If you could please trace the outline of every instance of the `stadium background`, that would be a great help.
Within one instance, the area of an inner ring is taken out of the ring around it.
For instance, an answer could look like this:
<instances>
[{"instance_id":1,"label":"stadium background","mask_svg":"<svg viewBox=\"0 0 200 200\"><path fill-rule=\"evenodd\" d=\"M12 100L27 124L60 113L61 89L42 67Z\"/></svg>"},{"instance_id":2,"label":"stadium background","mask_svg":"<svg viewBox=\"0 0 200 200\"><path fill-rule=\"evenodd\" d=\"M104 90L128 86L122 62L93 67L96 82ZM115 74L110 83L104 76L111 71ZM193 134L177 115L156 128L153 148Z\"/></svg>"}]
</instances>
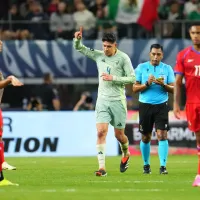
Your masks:
<instances>
[{"instance_id":1,"label":"stadium background","mask_svg":"<svg viewBox=\"0 0 200 200\"><path fill-rule=\"evenodd\" d=\"M5 155L7 162L17 167L17 172L4 171L5 178L14 182L19 183L20 187L14 188L0 188L0 200L37 200L49 199L100 200L104 199L127 200L135 198L142 200L160 200L177 199L186 200L191 199L195 200L199 199L199 190L191 187L192 181L196 174L197 159L195 147L195 135L188 130L184 109L185 98L184 83L182 89L182 117L179 121L174 118L172 111L172 94L169 99L170 113L170 130L168 135L170 148L169 153L174 155L169 156L167 167L169 176L159 176L159 163L157 155L157 141L153 132L151 154L151 164L152 174L147 177L142 174L143 163L139 151L139 143L141 136L138 130L138 96L133 94L131 85L126 86L127 106L128 110L126 132L129 138L131 155L130 168L124 175L119 173L120 152L118 144L114 137L113 128L110 126L107 140L106 161L108 176L104 179L99 179L93 175L93 171L97 169L97 163L95 143L96 139L95 116L93 110L72 111L74 107L80 99L82 94L90 94L90 100L95 105L98 83L96 66L94 62L74 51L72 44L73 34L82 25L84 32L84 44L91 48L101 49L101 37L104 31L112 31L117 34L119 48L130 56L134 69L139 63L148 60L149 47L153 43L161 43L164 48L164 62L174 67L177 52L191 44L188 33L188 28L195 20L200 21L200 5L198 0L61 0L0 0L0 38L4 44L3 51L0 55L0 68L5 76L13 74L20 78L25 86L18 88L8 86L5 90L1 107L3 111ZM54 77L54 85L58 91L61 107L60 111L27 111L27 105L31 98L35 88L40 88L45 73L51 73ZM59 6L64 12L58 12ZM81 1L86 6L80 5Z\"/></svg>"},{"instance_id":2,"label":"stadium background","mask_svg":"<svg viewBox=\"0 0 200 200\"><path fill-rule=\"evenodd\" d=\"M63 145L61 141L67 141L68 134L73 141L78 141L82 134L84 140L94 145L95 134L94 111L72 111L75 105L84 91L89 91L92 97L94 106L96 100L98 83L96 66L94 62L74 50L72 42L73 32L81 25L91 24L91 26L83 29L88 33L84 37L84 44L90 48L101 49L101 36L103 32L112 31L118 35L118 48L129 55L135 68L138 64L147 60L150 45L154 43L161 43L164 47L164 61L174 67L177 52L192 43L188 38L188 27L192 22L191 16L200 11L198 1L154 1L148 0L134 1L118 0L98 1L61 1L57 0L47 1L36 1L32 0L22 1L12 0L14 1L2 1L3 9L1 13L1 37L4 43L4 48L0 58L1 70L5 76L13 74L20 78L25 84L22 88L9 87L5 89L2 106L4 119L4 136L6 156L91 156L95 155L95 146L79 148L74 151L69 151L73 144ZM42 76L49 71L54 77L54 83L59 93L61 105L61 110L56 112L42 111L26 111L26 105L31 97L33 88L42 83ZM186 154L195 153L195 137L188 129L185 117L180 121L175 121L171 112L170 119L171 132L169 132L170 154ZM138 96L133 94L130 85L126 87L127 101L129 102L126 133L129 137L132 154L139 154L138 143L140 136L137 129L138 115ZM60 22L51 22L58 12L60 1L65 3L65 12L59 15L65 15L72 20L52 32L52 26ZM116 142L113 138L112 128L110 128L108 143L114 148L107 151L112 156L120 153ZM84 2L88 13L79 10L79 2ZM33 120L37 125L30 132L29 128ZM93 17L95 21L92 27L92 21L88 21L88 15ZM79 12L85 20L76 19ZM169 104L172 110L172 96L170 95ZM183 87L182 110L184 103L184 85ZM146 11L144 6L148 6L148 15L144 14ZM152 153L156 153L157 149L152 147ZM49 129L49 124L54 124L54 128ZM77 125L86 128L77 129ZM153 144L158 144L154 138ZM65 32L61 29L67 28ZM23 31L28 31L25 35Z\"/></svg>"}]
</instances>

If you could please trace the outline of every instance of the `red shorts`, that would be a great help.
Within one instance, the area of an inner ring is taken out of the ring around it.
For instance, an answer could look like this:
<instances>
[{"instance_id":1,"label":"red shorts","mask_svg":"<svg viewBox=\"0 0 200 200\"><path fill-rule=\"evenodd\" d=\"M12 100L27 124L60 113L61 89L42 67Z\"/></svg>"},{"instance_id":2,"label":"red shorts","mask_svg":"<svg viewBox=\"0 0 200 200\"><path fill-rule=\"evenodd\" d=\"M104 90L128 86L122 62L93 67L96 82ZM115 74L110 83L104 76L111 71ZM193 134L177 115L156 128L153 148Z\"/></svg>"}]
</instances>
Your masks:
<instances>
[{"instance_id":1,"label":"red shorts","mask_svg":"<svg viewBox=\"0 0 200 200\"><path fill-rule=\"evenodd\" d=\"M3 118L1 108L0 110L0 137L2 137L3 131Z\"/></svg>"},{"instance_id":2,"label":"red shorts","mask_svg":"<svg viewBox=\"0 0 200 200\"><path fill-rule=\"evenodd\" d=\"M188 124L188 126L191 131L196 132L200 131L200 104L186 104L186 113Z\"/></svg>"}]
</instances>

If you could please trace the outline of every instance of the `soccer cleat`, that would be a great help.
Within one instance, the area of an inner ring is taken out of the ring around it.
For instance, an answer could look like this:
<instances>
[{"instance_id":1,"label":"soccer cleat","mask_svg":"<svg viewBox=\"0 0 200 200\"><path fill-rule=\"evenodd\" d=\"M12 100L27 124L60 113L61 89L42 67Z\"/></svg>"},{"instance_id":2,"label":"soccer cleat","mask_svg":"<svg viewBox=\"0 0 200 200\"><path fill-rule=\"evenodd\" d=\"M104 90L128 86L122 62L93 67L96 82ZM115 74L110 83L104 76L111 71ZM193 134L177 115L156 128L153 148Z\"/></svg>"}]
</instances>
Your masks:
<instances>
[{"instance_id":1,"label":"soccer cleat","mask_svg":"<svg viewBox=\"0 0 200 200\"><path fill-rule=\"evenodd\" d=\"M151 171L149 163L148 165L144 165L143 170L143 174L151 174Z\"/></svg>"},{"instance_id":2,"label":"soccer cleat","mask_svg":"<svg viewBox=\"0 0 200 200\"><path fill-rule=\"evenodd\" d=\"M128 169L129 165L129 161L130 157L129 156L127 157L122 157L120 165L120 172L122 172L122 173L126 171Z\"/></svg>"},{"instance_id":3,"label":"soccer cleat","mask_svg":"<svg viewBox=\"0 0 200 200\"><path fill-rule=\"evenodd\" d=\"M6 162L3 162L2 165L2 169L5 170L16 170L16 167L10 165Z\"/></svg>"},{"instance_id":4,"label":"soccer cleat","mask_svg":"<svg viewBox=\"0 0 200 200\"><path fill-rule=\"evenodd\" d=\"M196 175L195 179L192 185L194 187L200 187L200 175Z\"/></svg>"},{"instance_id":5,"label":"soccer cleat","mask_svg":"<svg viewBox=\"0 0 200 200\"><path fill-rule=\"evenodd\" d=\"M168 174L167 170L165 166L161 166L160 169L160 174Z\"/></svg>"},{"instance_id":6,"label":"soccer cleat","mask_svg":"<svg viewBox=\"0 0 200 200\"><path fill-rule=\"evenodd\" d=\"M0 181L0 186L19 186L19 184L13 183L5 179L2 179L4 180Z\"/></svg>"},{"instance_id":7,"label":"soccer cleat","mask_svg":"<svg viewBox=\"0 0 200 200\"><path fill-rule=\"evenodd\" d=\"M95 175L98 176L102 176L103 177L107 176L107 172L103 169L99 169L98 171L95 171Z\"/></svg>"}]
</instances>

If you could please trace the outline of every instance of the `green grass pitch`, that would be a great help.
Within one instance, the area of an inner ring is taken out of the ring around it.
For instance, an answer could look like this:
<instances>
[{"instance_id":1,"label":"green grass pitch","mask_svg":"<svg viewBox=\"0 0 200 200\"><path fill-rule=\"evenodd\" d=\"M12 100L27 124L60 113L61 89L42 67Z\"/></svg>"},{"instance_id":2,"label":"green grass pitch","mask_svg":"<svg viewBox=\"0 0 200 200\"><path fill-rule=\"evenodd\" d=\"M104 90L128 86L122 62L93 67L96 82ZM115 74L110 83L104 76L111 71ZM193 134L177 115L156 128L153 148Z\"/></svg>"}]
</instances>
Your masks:
<instances>
[{"instance_id":1,"label":"green grass pitch","mask_svg":"<svg viewBox=\"0 0 200 200\"><path fill-rule=\"evenodd\" d=\"M123 174L119 172L120 157L107 157L106 161L108 176L106 177L95 177L93 172L97 169L97 157L70 157L48 158L7 158L8 163L18 166L16 171L4 171L4 176L9 180L13 182L19 183L19 187L12 186L6 187L0 187L0 200L77 200L162 200L200 200L200 188L193 188L192 183L196 174L197 168L197 156L169 156L167 168L169 173L168 175L159 175L159 161L157 156L151 156L151 163L152 175L142 175L142 161L140 156L132 156L130 162L130 168Z\"/></svg>"}]
</instances>

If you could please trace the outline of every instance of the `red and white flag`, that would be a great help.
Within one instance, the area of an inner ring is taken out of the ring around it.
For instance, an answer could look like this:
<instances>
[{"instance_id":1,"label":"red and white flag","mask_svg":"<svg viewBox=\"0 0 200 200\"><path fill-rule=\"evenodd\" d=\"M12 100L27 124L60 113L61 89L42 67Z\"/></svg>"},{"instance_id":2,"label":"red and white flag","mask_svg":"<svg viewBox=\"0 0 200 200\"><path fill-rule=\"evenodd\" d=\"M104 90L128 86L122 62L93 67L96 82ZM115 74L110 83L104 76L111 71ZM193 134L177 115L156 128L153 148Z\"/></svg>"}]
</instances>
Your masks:
<instances>
[{"instance_id":1,"label":"red and white flag","mask_svg":"<svg viewBox=\"0 0 200 200\"><path fill-rule=\"evenodd\" d=\"M125 0L119 0L117 16L116 17L116 22L126 24L137 23L144 27L146 29L150 31L152 30L153 25L158 18L158 9L160 1L161 0L137 0L133 1Z\"/></svg>"}]
</instances>

